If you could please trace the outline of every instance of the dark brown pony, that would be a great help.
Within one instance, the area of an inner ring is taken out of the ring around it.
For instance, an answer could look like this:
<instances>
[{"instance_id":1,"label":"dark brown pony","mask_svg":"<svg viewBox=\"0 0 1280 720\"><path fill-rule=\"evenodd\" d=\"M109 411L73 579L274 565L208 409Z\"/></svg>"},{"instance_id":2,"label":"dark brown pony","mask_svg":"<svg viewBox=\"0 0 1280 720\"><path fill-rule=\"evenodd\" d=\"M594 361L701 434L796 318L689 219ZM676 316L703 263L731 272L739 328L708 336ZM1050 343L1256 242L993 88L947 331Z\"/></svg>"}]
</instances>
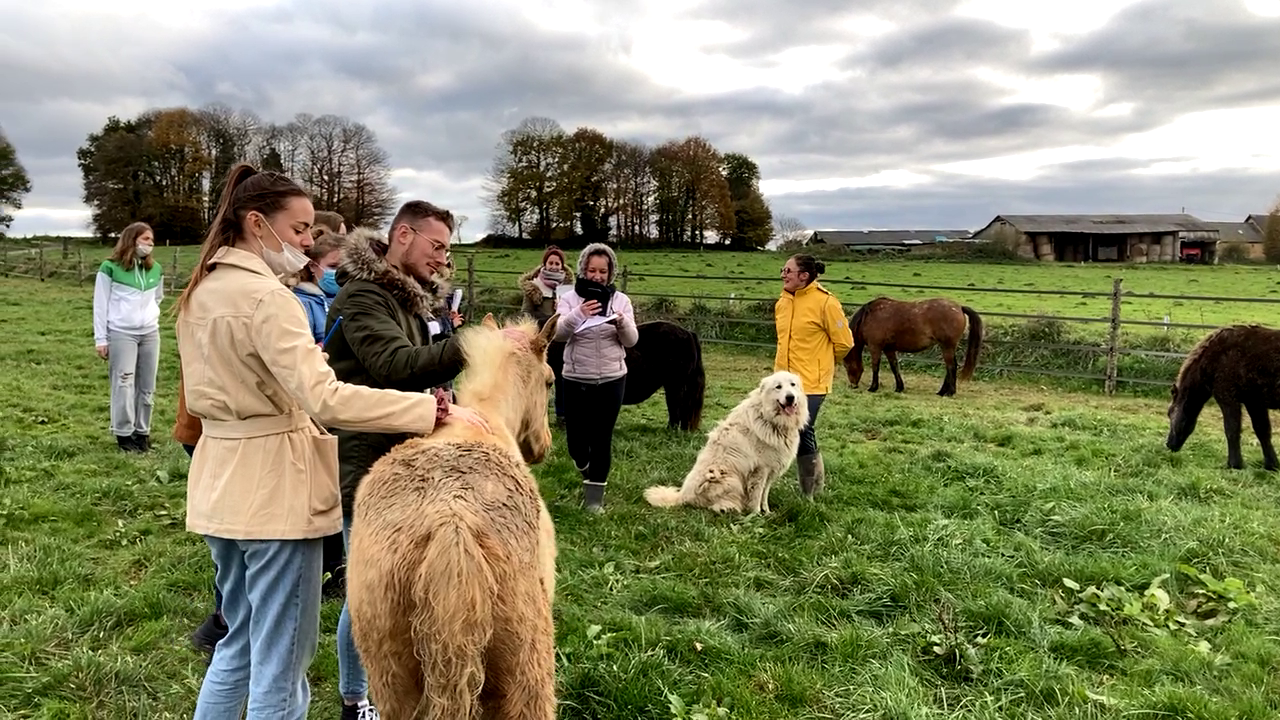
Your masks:
<instances>
[{"instance_id":1,"label":"dark brown pony","mask_svg":"<svg viewBox=\"0 0 1280 720\"><path fill-rule=\"evenodd\" d=\"M903 392L905 387L898 367L897 352L917 353L939 344L946 366L946 376L938 393L942 397L955 395L957 375L956 349L965 329L968 317L969 339L963 368L959 371L959 380L970 380L976 366L982 339L983 325L980 315L972 309L945 298L935 298L916 301L902 301L882 296L866 303L855 312L849 322L855 345L843 360L852 387L858 387L863 369L862 356L864 345L871 348L872 381L867 390L872 393L879 389L878 374L882 350L886 356L895 379L895 392Z\"/></svg>"},{"instance_id":2,"label":"dark brown pony","mask_svg":"<svg viewBox=\"0 0 1280 720\"><path fill-rule=\"evenodd\" d=\"M1227 466L1232 469L1243 469L1240 441L1242 426L1242 407L1247 410L1262 450L1265 470L1278 471L1280 467L1271 438L1270 409L1280 409L1280 331L1256 325L1235 325L1214 330L1193 348L1181 366L1171 391L1171 401L1168 411L1170 429L1165 445L1173 452L1178 452L1194 430L1200 413L1209 399L1213 398L1221 410L1228 451Z\"/></svg>"},{"instance_id":3,"label":"dark brown pony","mask_svg":"<svg viewBox=\"0 0 1280 720\"><path fill-rule=\"evenodd\" d=\"M638 340L635 346L626 350L627 377L623 405L637 405L649 399L660 389L664 390L669 428L685 431L698 431L701 422L706 384L700 341L697 334L672 322L658 320L637 324ZM562 375L564 342L555 342L548 349L547 361L558 379Z\"/></svg>"}]
</instances>

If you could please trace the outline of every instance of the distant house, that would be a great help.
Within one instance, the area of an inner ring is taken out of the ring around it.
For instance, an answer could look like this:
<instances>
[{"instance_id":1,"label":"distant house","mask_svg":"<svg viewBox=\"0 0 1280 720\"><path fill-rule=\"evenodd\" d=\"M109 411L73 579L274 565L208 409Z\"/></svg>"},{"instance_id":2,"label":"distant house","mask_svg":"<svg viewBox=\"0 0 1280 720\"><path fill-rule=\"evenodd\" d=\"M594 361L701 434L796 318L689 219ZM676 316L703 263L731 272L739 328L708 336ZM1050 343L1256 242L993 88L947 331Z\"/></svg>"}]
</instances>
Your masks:
<instances>
[{"instance_id":1,"label":"distant house","mask_svg":"<svg viewBox=\"0 0 1280 720\"><path fill-rule=\"evenodd\" d=\"M1256 216L1249 215L1244 222L1206 222L1205 224L1217 229L1220 236L1216 250L1210 258L1201 260L1205 262L1213 262L1224 246L1233 243L1239 243L1243 245L1246 256L1251 259L1260 259L1264 257L1263 244L1265 224L1260 227L1249 219Z\"/></svg>"},{"instance_id":2,"label":"distant house","mask_svg":"<svg viewBox=\"0 0 1280 720\"><path fill-rule=\"evenodd\" d=\"M1246 216L1245 223L1253 227L1261 237L1265 237L1266 228L1270 217L1270 213L1254 213Z\"/></svg>"},{"instance_id":3,"label":"distant house","mask_svg":"<svg viewBox=\"0 0 1280 720\"><path fill-rule=\"evenodd\" d=\"M821 244L842 246L852 250L865 250L908 249L943 242L968 240L972 237L970 231L964 230L820 230L812 232L806 241L807 244Z\"/></svg>"},{"instance_id":4,"label":"distant house","mask_svg":"<svg viewBox=\"0 0 1280 720\"><path fill-rule=\"evenodd\" d=\"M1108 214L1104 215L999 215L972 236L984 240L1004 239L1012 242L1022 256L1047 261L1083 262L1090 261L1176 262L1190 255L1201 261L1211 261L1219 236L1218 229L1188 214Z\"/></svg>"}]
</instances>

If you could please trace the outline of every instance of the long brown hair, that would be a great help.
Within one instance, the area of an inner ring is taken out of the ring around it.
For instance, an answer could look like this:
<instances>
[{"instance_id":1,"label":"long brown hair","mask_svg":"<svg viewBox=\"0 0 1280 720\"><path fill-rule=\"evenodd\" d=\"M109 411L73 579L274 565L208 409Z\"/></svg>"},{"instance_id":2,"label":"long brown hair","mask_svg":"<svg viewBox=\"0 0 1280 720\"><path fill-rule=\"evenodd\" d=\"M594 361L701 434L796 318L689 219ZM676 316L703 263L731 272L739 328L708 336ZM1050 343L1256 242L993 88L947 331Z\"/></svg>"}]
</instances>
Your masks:
<instances>
[{"instance_id":1,"label":"long brown hair","mask_svg":"<svg viewBox=\"0 0 1280 720\"><path fill-rule=\"evenodd\" d=\"M113 249L110 260L126 270L132 270L137 259L135 252L137 244L137 239L147 232L152 232L152 228L147 223L138 221L130 224L122 232ZM153 256L149 255L141 260L142 267L148 271L154 266Z\"/></svg>"},{"instance_id":2,"label":"long brown hair","mask_svg":"<svg viewBox=\"0 0 1280 720\"><path fill-rule=\"evenodd\" d=\"M234 245L241 233L243 223L249 212L258 212L269 219L281 211L289 200L296 197L309 198L308 194L289 177L274 171L260 172L250 164L241 162L232 167L228 173L214 219L202 244L199 258L184 289L175 306L179 310L185 309L192 292L210 272L208 264L221 248Z\"/></svg>"}]
</instances>

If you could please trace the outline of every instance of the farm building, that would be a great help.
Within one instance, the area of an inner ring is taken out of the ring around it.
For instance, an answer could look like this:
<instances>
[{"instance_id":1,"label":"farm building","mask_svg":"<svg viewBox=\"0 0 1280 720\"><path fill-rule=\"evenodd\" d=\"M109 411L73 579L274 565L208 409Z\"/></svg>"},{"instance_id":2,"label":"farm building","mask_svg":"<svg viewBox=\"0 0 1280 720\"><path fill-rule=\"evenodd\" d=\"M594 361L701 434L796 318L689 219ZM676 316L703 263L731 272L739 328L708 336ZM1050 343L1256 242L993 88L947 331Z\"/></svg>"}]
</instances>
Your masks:
<instances>
[{"instance_id":1,"label":"farm building","mask_svg":"<svg viewBox=\"0 0 1280 720\"><path fill-rule=\"evenodd\" d=\"M1246 222L1206 222L1205 224L1217 230L1219 235L1216 251L1209 257L1200 258L1199 261L1213 263L1220 256L1224 248L1232 244L1239 244L1242 248L1244 256L1250 259L1260 259L1264 257L1263 241L1264 237L1262 230L1246 218ZM1196 261L1191 258L1183 258L1189 261Z\"/></svg>"},{"instance_id":2,"label":"farm building","mask_svg":"<svg viewBox=\"0 0 1280 720\"><path fill-rule=\"evenodd\" d=\"M1083 262L1090 261L1176 262L1186 255L1204 256L1212 253L1218 238L1218 231L1199 219L1187 214L1112 214L1108 215L999 215L973 236L978 239L989 240L1006 238L1016 246L1020 255L1045 261Z\"/></svg>"},{"instance_id":3,"label":"farm building","mask_svg":"<svg viewBox=\"0 0 1280 720\"><path fill-rule=\"evenodd\" d=\"M1265 237L1267 225L1270 217L1270 213L1255 213L1246 216L1245 223L1250 225L1257 231L1259 235Z\"/></svg>"},{"instance_id":4,"label":"farm building","mask_svg":"<svg viewBox=\"0 0 1280 720\"><path fill-rule=\"evenodd\" d=\"M937 243L971 239L971 232L966 230L822 230L812 232L805 244L822 244L842 246L852 250L867 250L910 249Z\"/></svg>"}]
</instances>

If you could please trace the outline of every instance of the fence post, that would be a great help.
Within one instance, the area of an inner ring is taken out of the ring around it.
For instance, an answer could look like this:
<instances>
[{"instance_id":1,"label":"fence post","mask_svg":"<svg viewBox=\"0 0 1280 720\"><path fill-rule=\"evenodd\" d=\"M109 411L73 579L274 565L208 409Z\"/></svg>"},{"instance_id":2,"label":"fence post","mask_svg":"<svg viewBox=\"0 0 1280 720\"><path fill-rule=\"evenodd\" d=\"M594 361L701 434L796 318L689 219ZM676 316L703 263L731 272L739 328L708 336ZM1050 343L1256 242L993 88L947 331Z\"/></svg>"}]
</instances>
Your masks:
<instances>
[{"instance_id":1,"label":"fence post","mask_svg":"<svg viewBox=\"0 0 1280 720\"><path fill-rule=\"evenodd\" d=\"M466 290L468 313L474 313L475 303L475 277L474 254L467 254L467 286Z\"/></svg>"},{"instance_id":2,"label":"fence post","mask_svg":"<svg viewBox=\"0 0 1280 720\"><path fill-rule=\"evenodd\" d=\"M83 251L79 247L77 250L77 284L82 285L85 278L83 260Z\"/></svg>"},{"instance_id":3,"label":"fence post","mask_svg":"<svg viewBox=\"0 0 1280 720\"><path fill-rule=\"evenodd\" d=\"M169 294L176 294L177 287L176 283L179 272L178 270L179 260L179 247L175 245L173 248L173 257L169 275Z\"/></svg>"},{"instance_id":4,"label":"fence post","mask_svg":"<svg viewBox=\"0 0 1280 720\"><path fill-rule=\"evenodd\" d=\"M62 240L62 260L66 261L69 257L71 239L68 237L63 237Z\"/></svg>"},{"instance_id":5,"label":"fence post","mask_svg":"<svg viewBox=\"0 0 1280 720\"><path fill-rule=\"evenodd\" d=\"M44 245L42 243L38 245L38 262L37 277L43 282L45 278L45 262Z\"/></svg>"},{"instance_id":6,"label":"fence post","mask_svg":"<svg viewBox=\"0 0 1280 720\"><path fill-rule=\"evenodd\" d=\"M624 293L628 292L627 291L629 272L629 267L624 264L620 274L620 290Z\"/></svg>"},{"instance_id":7,"label":"fence post","mask_svg":"<svg viewBox=\"0 0 1280 720\"><path fill-rule=\"evenodd\" d=\"M1110 320L1107 353L1107 361L1105 377L1105 391L1107 395L1113 395L1116 387L1117 367L1119 341L1122 282L1122 278L1114 278L1111 296Z\"/></svg>"}]
</instances>

